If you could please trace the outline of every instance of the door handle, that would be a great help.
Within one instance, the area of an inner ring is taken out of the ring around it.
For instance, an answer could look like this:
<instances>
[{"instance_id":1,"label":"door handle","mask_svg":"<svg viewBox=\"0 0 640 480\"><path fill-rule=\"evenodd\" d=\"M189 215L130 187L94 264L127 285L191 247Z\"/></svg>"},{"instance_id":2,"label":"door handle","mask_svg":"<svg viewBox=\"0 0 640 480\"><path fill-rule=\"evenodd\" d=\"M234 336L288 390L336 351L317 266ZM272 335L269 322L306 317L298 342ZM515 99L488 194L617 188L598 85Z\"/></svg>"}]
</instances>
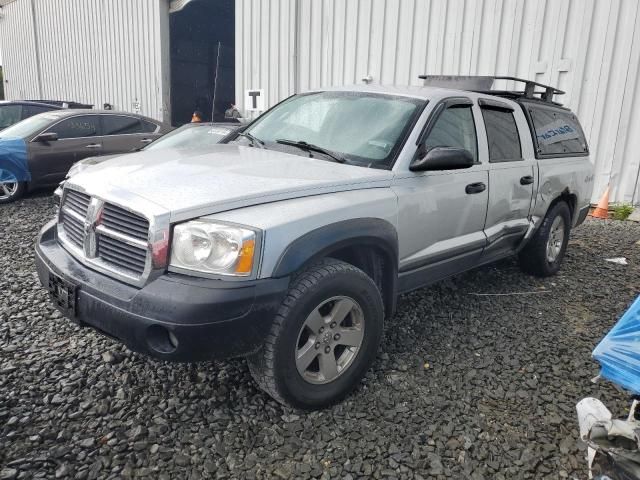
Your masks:
<instances>
[{"instance_id":1,"label":"door handle","mask_svg":"<svg viewBox=\"0 0 640 480\"><path fill-rule=\"evenodd\" d=\"M152 142L153 140L154 139L150 139L146 138L139 141L144 144L148 144Z\"/></svg>"},{"instance_id":2,"label":"door handle","mask_svg":"<svg viewBox=\"0 0 640 480\"><path fill-rule=\"evenodd\" d=\"M85 148L94 149L100 148L101 146L101 144L89 144L88 146L87 144Z\"/></svg>"},{"instance_id":3,"label":"door handle","mask_svg":"<svg viewBox=\"0 0 640 480\"><path fill-rule=\"evenodd\" d=\"M467 194L472 194L479 193L483 192L486 188L485 184L481 182L476 182L478 183L473 183L466 186L465 190Z\"/></svg>"},{"instance_id":4,"label":"door handle","mask_svg":"<svg viewBox=\"0 0 640 480\"><path fill-rule=\"evenodd\" d=\"M528 185L533 184L534 180L533 176L529 175L528 175L520 178L520 184L523 185Z\"/></svg>"}]
</instances>

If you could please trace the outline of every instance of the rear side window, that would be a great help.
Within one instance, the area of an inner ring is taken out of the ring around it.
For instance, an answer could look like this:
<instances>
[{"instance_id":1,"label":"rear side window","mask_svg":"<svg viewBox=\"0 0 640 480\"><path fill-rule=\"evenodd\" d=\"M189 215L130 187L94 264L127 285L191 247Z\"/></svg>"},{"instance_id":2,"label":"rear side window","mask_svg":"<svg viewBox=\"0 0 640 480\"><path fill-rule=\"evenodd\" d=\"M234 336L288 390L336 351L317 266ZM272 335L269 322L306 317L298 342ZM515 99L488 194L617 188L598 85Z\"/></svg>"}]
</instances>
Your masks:
<instances>
[{"instance_id":1,"label":"rear side window","mask_svg":"<svg viewBox=\"0 0 640 480\"><path fill-rule=\"evenodd\" d=\"M49 128L46 132L52 132L57 133L59 139L66 139L91 137L100 135L99 122L100 124L99 116L95 115L85 115L83 116L76 116L63 120Z\"/></svg>"},{"instance_id":2,"label":"rear side window","mask_svg":"<svg viewBox=\"0 0 640 480\"><path fill-rule=\"evenodd\" d=\"M471 153L475 161L477 161L477 142L475 126L471 106L452 106L443 111L428 135L425 142L427 149L431 149L437 147L454 147L466 149Z\"/></svg>"},{"instance_id":3,"label":"rear side window","mask_svg":"<svg viewBox=\"0 0 640 480\"><path fill-rule=\"evenodd\" d=\"M142 133L142 126L140 121L138 118L125 116L113 115L102 115L104 135L118 135Z\"/></svg>"},{"instance_id":4,"label":"rear side window","mask_svg":"<svg viewBox=\"0 0 640 480\"><path fill-rule=\"evenodd\" d=\"M151 122L145 120L141 120L142 128L142 132L147 133L151 133L155 132L158 126L155 124Z\"/></svg>"},{"instance_id":5,"label":"rear side window","mask_svg":"<svg viewBox=\"0 0 640 480\"><path fill-rule=\"evenodd\" d=\"M507 110L487 108L482 108L482 113L486 129L489 149L489 159L491 163L513 161L522 159L521 146L518 131L513 113Z\"/></svg>"},{"instance_id":6,"label":"rear side window","mask_svg":"<svg viewBox=\"0 0 640 480\"><path fill-rule=\"evenodd\" d=\"M529 106L528 111L534 127L537 144L538 153L541 155L560 155L584 154L588 153L588 147L584 134L576 117L572 113L549 108Z\"/></svg>"}]
</instances>

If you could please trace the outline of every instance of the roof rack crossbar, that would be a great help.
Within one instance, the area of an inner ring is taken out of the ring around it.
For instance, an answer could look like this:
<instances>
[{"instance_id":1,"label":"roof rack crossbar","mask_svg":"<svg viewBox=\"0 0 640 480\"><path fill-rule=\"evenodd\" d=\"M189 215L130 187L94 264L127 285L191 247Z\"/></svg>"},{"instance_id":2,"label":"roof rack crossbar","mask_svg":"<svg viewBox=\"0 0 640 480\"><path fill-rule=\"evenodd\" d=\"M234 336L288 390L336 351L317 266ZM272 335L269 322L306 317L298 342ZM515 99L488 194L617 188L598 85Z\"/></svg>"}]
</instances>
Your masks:
<instances>
[{"instance_id":1,"label":"roof rack crossbar","mask_svg":"<svg viewBox=\"0 0 640 480\"><path fill-rule=\"evenodd\" d=\"M561 95L566 93L552 86L529 80L511 76L451 76L429 75L419 75L419 78L424 80L424 85L460 88L489 94L506 95L517 97L522 97L532 99L539 95L541 100L553 103L553 99L554 95ZM504 91L492 90L494 80L504 80L524 83L524 91ZM536 87L544 88L544 91L536 91Z\"/></svg>"}]
</instances>

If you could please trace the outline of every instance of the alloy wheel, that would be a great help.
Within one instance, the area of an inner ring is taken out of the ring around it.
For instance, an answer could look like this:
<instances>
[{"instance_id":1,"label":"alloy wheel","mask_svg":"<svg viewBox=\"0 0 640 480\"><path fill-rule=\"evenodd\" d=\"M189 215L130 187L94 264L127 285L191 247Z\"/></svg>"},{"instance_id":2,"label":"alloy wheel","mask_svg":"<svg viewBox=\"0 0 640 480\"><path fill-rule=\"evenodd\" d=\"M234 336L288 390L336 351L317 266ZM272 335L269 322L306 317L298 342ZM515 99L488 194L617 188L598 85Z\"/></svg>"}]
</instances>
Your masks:
<instances>
[{"instance_id":1,"label":"alloy wheel","mask_svg":"<svg viewBox=\"0 0 640 480\"><path fill-rule=\"evenodd\" d=\"M352 298L343 296L337 296L324 301L309 314L299 333L296 348L295 356L296 368L305 381L314 384L326 384L336 379L348 369L358 354L364 338L365 321L362 309L358 303Z\"/></svg>"}]
</instances>

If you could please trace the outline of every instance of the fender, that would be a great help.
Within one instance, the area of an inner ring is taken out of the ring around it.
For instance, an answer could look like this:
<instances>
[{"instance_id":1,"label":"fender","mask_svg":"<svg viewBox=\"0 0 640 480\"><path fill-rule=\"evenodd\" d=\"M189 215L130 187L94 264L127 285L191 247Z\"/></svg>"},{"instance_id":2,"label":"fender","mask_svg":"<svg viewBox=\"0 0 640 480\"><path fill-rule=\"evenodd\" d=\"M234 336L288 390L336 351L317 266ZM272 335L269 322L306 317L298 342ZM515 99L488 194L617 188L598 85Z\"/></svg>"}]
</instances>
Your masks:
<instances>
[{"instance_id":1,"label":"fender","mask_svg":"<svg viewBox=\"0 0 640 480\"><path fill-rule=\"evenodd\" d=\"M394 313L397 294L398 262L398 240L396 228L387 221L377 218L358 218L329 224L311 231L300 237L287 246L278 260L272 276L277 278L289 275L298 270L306 264L328 256L332 253L348 247L373 247L380 252L384 260L382 281L383 285L383 295L388 316Z\"/></svg>"},{"instance_id":2,"label":"fender","mask_svg":"<svg viewBox=\"0 0 640 480\"><path fill-rule=\"evenodd\" d=\"M28 157L26 143L22 138L12 138L3 138L0 142L0 182L11 182L15 181L22 182L27 182L32 181L27 159Z\"/></svg>"}]
</instances>

